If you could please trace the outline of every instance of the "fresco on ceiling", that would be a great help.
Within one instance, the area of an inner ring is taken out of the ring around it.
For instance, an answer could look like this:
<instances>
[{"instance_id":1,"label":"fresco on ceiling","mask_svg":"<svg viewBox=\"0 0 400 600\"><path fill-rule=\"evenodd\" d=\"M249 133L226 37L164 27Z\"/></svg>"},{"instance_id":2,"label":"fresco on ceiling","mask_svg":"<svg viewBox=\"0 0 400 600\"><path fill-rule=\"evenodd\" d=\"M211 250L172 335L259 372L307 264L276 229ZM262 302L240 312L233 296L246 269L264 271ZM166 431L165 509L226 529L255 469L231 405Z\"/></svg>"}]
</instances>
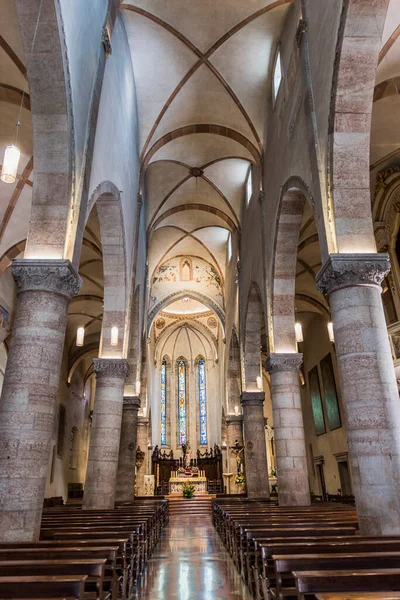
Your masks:
<instances>
[{"instance_id":1,"label":"fresco on ceiling","mask_svg":"<svg viewBox=\"0 0 400 600\"><path fill-rule=\"evenodd\" d=\"M184 289L191 290L207 295L223 306L222 282L219 273L211 264L200 258L180 257L176 257L159 266L152 279L152 287L150 295L150 305L152 306L164 297Z\"/></svg>"}]
</instances>

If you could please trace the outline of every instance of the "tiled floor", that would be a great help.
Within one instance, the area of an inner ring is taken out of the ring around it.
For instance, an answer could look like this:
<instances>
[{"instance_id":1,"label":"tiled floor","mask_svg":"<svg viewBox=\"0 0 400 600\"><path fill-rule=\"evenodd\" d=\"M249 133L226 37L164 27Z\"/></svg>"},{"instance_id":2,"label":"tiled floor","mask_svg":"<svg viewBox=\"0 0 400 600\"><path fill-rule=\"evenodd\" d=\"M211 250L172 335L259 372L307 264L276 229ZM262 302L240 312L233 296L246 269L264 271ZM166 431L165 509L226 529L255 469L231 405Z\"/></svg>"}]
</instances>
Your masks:
<instances>
[{"instance_id":1,"label":"tiled floor","mask_svg":"<svg viewBox=\"0 0 400 600\"><path fill-rule=\"evenodd\" d=\"M251 596L242 581L212 524L211 517L171 517L169 525L163 532L162 538L149 562L146 572L137 591L133 596L134 599L149 600L251 600Z\"/></svg>"}]
</instances>

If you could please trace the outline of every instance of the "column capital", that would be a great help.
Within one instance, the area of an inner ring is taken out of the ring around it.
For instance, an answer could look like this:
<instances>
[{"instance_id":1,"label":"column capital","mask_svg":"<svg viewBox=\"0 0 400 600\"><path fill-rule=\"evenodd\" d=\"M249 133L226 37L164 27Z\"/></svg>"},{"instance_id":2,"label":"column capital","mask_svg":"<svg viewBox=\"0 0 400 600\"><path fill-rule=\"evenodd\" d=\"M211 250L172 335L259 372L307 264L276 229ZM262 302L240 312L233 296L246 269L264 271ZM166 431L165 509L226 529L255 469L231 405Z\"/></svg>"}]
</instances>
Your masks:
<instances>
[{"instance_id":1,"label":"column capital","mask_svg":"<svg viewBox=\"0 0 400 600\"><path fill-rule=\"evenodd\" d=\"M263 405L265 398L265 393L262 391L243 391L240 397L242 406L256 406Z\"/></svg>"},{"instance_id":2,"label":"column capital","mask_svg":"<svg viewBox=\"0 0 400 600\"><path fill-rule=\"evenodd\" d=\"M331 254L326 262L318 273L316 279L318 290L328 296L334 291L347 287L360 286L380 286L383 279L390 270L390 259L387 253L372 253L370 254Z\"/></svg>"},{"instance_id":3,"label":"column capital","mask_svg":"<svg viewBox=\"0 0 400 600\"><path fill-rule=\"evenodd\" d=\"M298 372L300 368L303 361L303 355L300 353L270 353L265 363L264 367L267 372L271 373L291 371Z\"/></svg>"},{"instance_id":4,"label":"column capital","mask_svg":"<svg viewBox=\"0 0 400 600\"><path fill-rule=\"evenodd\" d=\"M230 414L226 415L226 424L229 425L233 423L242 423L243 421L243 414L235 415L237 414Z\"/></svg>"},{"instance_id":5,"label":"column capital","mask_svg":"<svg viewBox=\"0 0 400 600\"><path fill-rule=\"evenodd\" d=\"M138 411L141 405L140 398L137 396L125 396L123 399L123 410L136 410Z\"/></svg>"},{"instance_id":6,"label":"column capital","mask_svg":"<svg viewBox=\"0 0 400 600\"><path fill-rule=\"evenodd\" d=\"M149 420L147 416L146 417L142 415L138 415L138 425L147 426L149 424Z\"/></svg>"},{"instance_id":7,"label":"column capital","mask_svg":"<svg viewBox=\"0 0 400 600\"><path fill-rule=\"evenodd\" d=\"M12 263L12 273L18 288L18 292L33 291L46 291L60 294L70 299L74 296L78 294L82 281L69 260L63 259L14 259Z\"/></svg>"},{"instance_id":8,"label":"column capital","mask_svg":"<svg viewBox=\"0 0 400 600\"><path fill-rule=\"evenodd\" d=\"M102 377L112 377L121 378L125 379L129 373L129 364L126 359L118 358L93 358L94 370L96 374L96 378L98 379Z\"/></svg>"}]
</instances>

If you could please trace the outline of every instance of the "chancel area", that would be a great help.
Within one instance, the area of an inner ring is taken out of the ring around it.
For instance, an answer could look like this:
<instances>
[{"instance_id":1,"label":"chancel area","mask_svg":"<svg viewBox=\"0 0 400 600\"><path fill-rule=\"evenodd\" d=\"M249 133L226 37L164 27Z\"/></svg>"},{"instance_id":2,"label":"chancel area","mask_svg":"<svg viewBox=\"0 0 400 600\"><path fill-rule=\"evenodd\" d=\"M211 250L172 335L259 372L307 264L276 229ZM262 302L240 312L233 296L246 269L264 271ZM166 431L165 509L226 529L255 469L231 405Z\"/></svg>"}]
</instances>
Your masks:
<instances>
[{"instance_id":1,"label":"chancel area","mask_svg":"<svg viewBox=\"0 0 400 600\"><path fill-rule=\"evenodd\" d=\"M0 0L0 600L252 600L400 600L400 4L394 0Z\"/></svg>"}]
</instances>

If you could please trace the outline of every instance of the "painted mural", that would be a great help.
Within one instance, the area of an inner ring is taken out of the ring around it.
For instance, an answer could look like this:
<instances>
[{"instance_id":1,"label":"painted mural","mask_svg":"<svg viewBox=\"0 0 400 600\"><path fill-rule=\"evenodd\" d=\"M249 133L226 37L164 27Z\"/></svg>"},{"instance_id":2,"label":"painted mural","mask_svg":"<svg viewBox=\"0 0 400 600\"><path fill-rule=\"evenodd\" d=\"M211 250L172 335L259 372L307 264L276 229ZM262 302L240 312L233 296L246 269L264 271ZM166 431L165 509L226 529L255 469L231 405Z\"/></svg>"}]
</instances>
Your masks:
<instances>
[{"instance_id":1,"label":"painted mural","mask_svg":"<svg viewBox=\"0 0 400 600\"><path fill-rule=\"evenodd\" d=\"M200 258L182 257L176 257L159 266L153 277L150 298L150 306L152 306L161 299L181 289L183 281L186 289L195 291L213 298L219 304L223 307L223 295L221 278L218 272L213 265Z\"/></svg>"}]
</instances>

